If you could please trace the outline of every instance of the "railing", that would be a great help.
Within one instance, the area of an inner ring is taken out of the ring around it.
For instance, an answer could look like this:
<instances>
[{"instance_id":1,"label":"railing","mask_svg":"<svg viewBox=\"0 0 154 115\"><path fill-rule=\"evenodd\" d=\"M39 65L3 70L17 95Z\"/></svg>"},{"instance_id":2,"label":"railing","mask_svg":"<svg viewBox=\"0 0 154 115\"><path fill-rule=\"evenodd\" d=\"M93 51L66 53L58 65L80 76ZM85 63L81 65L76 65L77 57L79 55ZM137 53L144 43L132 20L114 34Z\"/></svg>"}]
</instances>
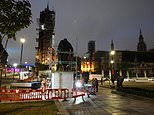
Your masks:
<instances>
[{"instance_id":1,"label":"railing","mask_svg":"<svg viewBox=\"0 0 154 115\"><path fill-rule=\"evenodd\" d=\"M64 99L64 100L68 98L69 98L69 90L67 89L48 89L44 92L45 96L45 99L50 99L48 100L53 99Z\"/></svg>"},{"instance_id":2,"label":"railing","mask_svg":"<svg viewBox=\"0 0 154 115\"><path fill-rule=\"evenodd\" d=\"M19 94L20 97L19 100L42 100L42 90L35 90L27 89L25 90L19 90L18 94Z\"/></svg>"},{"instance_id":3,"label":"railing","mask_svg":"<svg viewBox=\"0 0 154 115\"><path fill-rule=\"evenodd\" d=\"M3 100L17 101L20 99L20 95L15 91L17 90L7 89L0 89L0 101Z\"/></svg>"},{"instance_id":4,"label":"railing","mask_svg":"<svg viewBox=\"0 0 154 115\"><path fill-rule=\"evenodd\" d=\"M89 84L85 84L85 87L84 87L87 94L90 95L95 95L96 93L96 87L94 86Z\"/></svg>"},{"instance_id":5,"label":"railing","mask_svg":"<svg viewBox=\"0 0 154 115\"><path fill-rule=\"evenodd\" d=\"M91 86L87 86L89 87L86 87L82 89L72 89L72 92L69 92L69 90L65 88L66 89L47 89L43 90L41 89L37 90L27 89L0 89L0 101L7 100L12 101L16 101L33 100L46 100L61 99L66 100L68 98L75 98L75 99L80 96L85 96L86 92L89 96L91 94L95 94L95 87Z\"/></svg>"}]
</instances>

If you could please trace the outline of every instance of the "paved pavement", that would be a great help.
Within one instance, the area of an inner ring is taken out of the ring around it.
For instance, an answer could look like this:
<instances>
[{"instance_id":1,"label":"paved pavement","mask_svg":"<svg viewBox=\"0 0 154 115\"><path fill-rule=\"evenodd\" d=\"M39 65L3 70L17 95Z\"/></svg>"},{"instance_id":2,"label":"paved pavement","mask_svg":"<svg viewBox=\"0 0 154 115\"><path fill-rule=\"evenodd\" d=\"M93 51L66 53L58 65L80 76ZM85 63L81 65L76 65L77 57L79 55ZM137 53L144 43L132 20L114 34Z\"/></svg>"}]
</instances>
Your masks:
<instances>
[{"instance_id":1,"label":"paved pavement","mask_svg":"<svg viewBox=\"0 0 154 115\"><path fill-rule=\"evenodd\" d=\"M101 87L100 89L99 87L99 93L98 91L97 95L91 95L89 99L88 96L84 96L84 100L83 102L82 97L78 97L74 103L74 99L71 98L66 101L56 101L56 103L59 108L61 114L64 115L131 115L154 115L154 108L153 110L154 105L154 101L153 99L149 99L137 96L135 96L124 94L120 95L116 93L113 93L114 90L113 89L105 88Z\"/></svg>"}]
</instances>

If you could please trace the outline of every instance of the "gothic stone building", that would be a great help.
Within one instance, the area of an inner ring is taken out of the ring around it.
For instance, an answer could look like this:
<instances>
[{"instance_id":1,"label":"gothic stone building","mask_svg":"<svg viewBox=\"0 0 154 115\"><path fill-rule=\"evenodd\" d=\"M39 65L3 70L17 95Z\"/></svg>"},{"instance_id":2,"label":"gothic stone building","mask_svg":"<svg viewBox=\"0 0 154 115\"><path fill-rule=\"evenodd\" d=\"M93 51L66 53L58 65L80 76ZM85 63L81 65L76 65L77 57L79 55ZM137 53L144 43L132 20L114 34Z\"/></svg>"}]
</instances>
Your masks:
<instances>
[{"instance_id":1,"label":"gothic stone building","mask_svg":"<svg viewBox=\"0 0 154 115\"><path fill-rule=\"evenodd\" d=\"M150 77L154 76L154 51L152 50L147 50L147 47L144 41L144 39L141 31L140 29L139 41L137 45L137 51L132 51L116 50L114 49L114 45L112 40L111 47L111 49L110 51L97 51L94 53L95 71L96 73L101 74L102 74L103 71L103 75L108 76L112 75L113 73L115 76L122 75L129 78L134 77ZM115 50L115 51L115 55L111 57L110 53L111 51L111 50ZM114 60L114 63L111 63L111 60Z\"/></svg>"}]
</instances>

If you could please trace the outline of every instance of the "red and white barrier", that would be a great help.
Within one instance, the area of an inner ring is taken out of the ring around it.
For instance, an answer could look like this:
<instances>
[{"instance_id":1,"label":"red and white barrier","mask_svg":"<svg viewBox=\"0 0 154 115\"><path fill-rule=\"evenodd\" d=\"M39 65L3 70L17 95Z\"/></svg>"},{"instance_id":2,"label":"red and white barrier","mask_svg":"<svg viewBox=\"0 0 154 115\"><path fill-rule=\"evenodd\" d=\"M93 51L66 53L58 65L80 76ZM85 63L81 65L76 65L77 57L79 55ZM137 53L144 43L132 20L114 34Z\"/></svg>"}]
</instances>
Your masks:
<instances>
[{"instance_id":1,"label":"red and white barrier","mask_svg":"<svg viewBox=\"0 0 154 115\"><path fill-rule=\"evenodd\" d=\"M19 94L16 93L16 90L8 89L0 89L0 100L7 100L14 101L18 101L20 98Z\"/></svg>"},{"instance_id":2,"label":"red and white barrier","mask_svg":"<svg viewBox=\"0 0 154 115\"><path fill-rule=\"evenodd\" d=\"M19 90L19 92L18 92L20 96L20 100L42 100L42 90L35 90L27 89L25 90Z\"/></svg>"},{"instance_id":3,"label":"red and white barrier","mask_svg":"<svg viewBox=\"0 0 154 115\"><path fill-rule=\"evenodd\" d=\"M51 89L41 90L43 89L39 90L25 89L24 90L14 89L16 90L12 89L0 89L0 100L8 100L12 101L31 100L44 100L49 99L47 100L56 99L65 99L69 98L69 90L67 89Z\"/></svg>"},{"instance_id":4,"label":"red and white barrier","mask_svg":"<svg viewBox=\"0 0 154 115\"><path fill-rule=\"evenodd\" d=\"M96 94L96 90L95 86L85 86L85 90L88 95L91 95L89 94L94 95Z\"/></svg>"},{"instance_id":5,"label":"red and white barrier","mask_svg":"<svg viewBox=\"0 0 154 115\"><path fill-rule=\"evenodd\" d=\"M85 96L85 92L86 93L84 89L73 88L72 91L72 98L75 98L81 96Z\"/></svg>"},{"instance_id":6,"label":"red and white barrier","mask_svg":"<svg viewBox=\"0 0 154 115\"><path fill-rule=\"evenodd\" d=\"M67 89L47 89L46 91L46 95L48 96L45 96L47 100L48 99L64 99L64 100L68 98L69 98L69 90Z\"/></svg>"},{"instance_id":7,"label":"red and white barrier","mask_svg":"<svg viewBox=\"0 0 154 115\"><path fill-rule=\"evenodd\" d=\"M14 101L35 100L47 100L58 99L62 99L66 100L68 98L75 98L75 99L80 96L84 97L87 92L88 95L92 94L96 94L95 87L93 86L87 86L81 89L72 89L72 92L69 92L69 89L49 89L41 90L43 89L38 90L26 89L22 90L24 89L0 89L0 100L7 100Z\"/></svg>"}]
</instances>

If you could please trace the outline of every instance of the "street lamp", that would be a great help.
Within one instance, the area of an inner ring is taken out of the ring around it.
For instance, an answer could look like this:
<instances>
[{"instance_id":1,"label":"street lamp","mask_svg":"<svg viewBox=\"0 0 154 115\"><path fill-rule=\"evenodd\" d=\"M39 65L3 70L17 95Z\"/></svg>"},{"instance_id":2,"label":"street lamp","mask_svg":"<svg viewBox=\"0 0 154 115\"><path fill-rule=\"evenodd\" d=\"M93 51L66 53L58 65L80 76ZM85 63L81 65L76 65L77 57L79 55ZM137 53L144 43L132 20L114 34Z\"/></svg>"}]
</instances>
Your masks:
<instances>
[{"instance_id":1,"label":"street lamp","mask_svg":"<svg viewBox=\"0 0 154 115\"><path fill-rule=\"evenodd\" d=\"M114 60L115 50L113 49L111 49L110 54L110 63L111 67L110 78L114 86L114 79L116 79L112 76L115 74L114 71L114 62L115 64Z\"/></svg>"},{"instance_id":2,"label":"street lamp","mask_svg":"<svg viewBox=\"0 0 154 115\"><path fill-rule=\"evenodd\" d=\"M110 55L111 58L110 63L113 65L114 64L114 60L115 50L111 50L110 53L111 57ZM114 66L112 66L112 67L113 67Z\"/></svg>"},{"instance_id":3,"label":"street lamp","mask_svg":"<svg viewBox=\"0 0 154 115\"><path fill-rule=\"evenodd\" d=\"M5 77L8 77L6 75L7 69L7 65L5 65Z\"/></svg>"},{"instance_id":4,"label":"street lamp","mask_svg":"<svg viewBox=\"0 0 154 115\"><path fill-rule=\"evenodd\" d=\"M113 64L114 64L114 60L111 60L110 63Z\"/></svg>"},{"instance_id":5,"label":"street lamp","mask_svg":"<svg viewBox=\"0 0 154 115\"><path fill-rule=\"evenodd\" d=\"M86 56L84 56L84 71L88 70L87 69L87 63Z\"/></svg>"},{"instance_id":6,"label":"street lamp","mask_svg":"<svg viewBox=\"0 0 154 115\"><path fill-rule=\"evenodd\" d=\"M113 56L115 55L115 50L111 50L110 55Z\"/></svg>"},{"instance_id":7,"label":"street lamp","mask_svg":"<svg viewBox=\"0 0 154 115\"><path fill-rule=\"evenodd\" d=\"M13 80L14 80L15 68L17 67L17 63L14 63L13 65L14 69L12 70L14 70L13 75Z\"/></svg>"},{"instance_id":8,"label":"street lamp","mask_svg":"<svg viewBox=\"0 0 154 115\"><path fill-rule=\"evenodd\" d=\"M21 38L20 40L21 44L21 50L20 63L20 69L21 71L19 72L22 72L22 57L23 49L23 45L25 42L25 38ZM20 77L19 78L20 80Z\"/></svg>"}]
</instances>

